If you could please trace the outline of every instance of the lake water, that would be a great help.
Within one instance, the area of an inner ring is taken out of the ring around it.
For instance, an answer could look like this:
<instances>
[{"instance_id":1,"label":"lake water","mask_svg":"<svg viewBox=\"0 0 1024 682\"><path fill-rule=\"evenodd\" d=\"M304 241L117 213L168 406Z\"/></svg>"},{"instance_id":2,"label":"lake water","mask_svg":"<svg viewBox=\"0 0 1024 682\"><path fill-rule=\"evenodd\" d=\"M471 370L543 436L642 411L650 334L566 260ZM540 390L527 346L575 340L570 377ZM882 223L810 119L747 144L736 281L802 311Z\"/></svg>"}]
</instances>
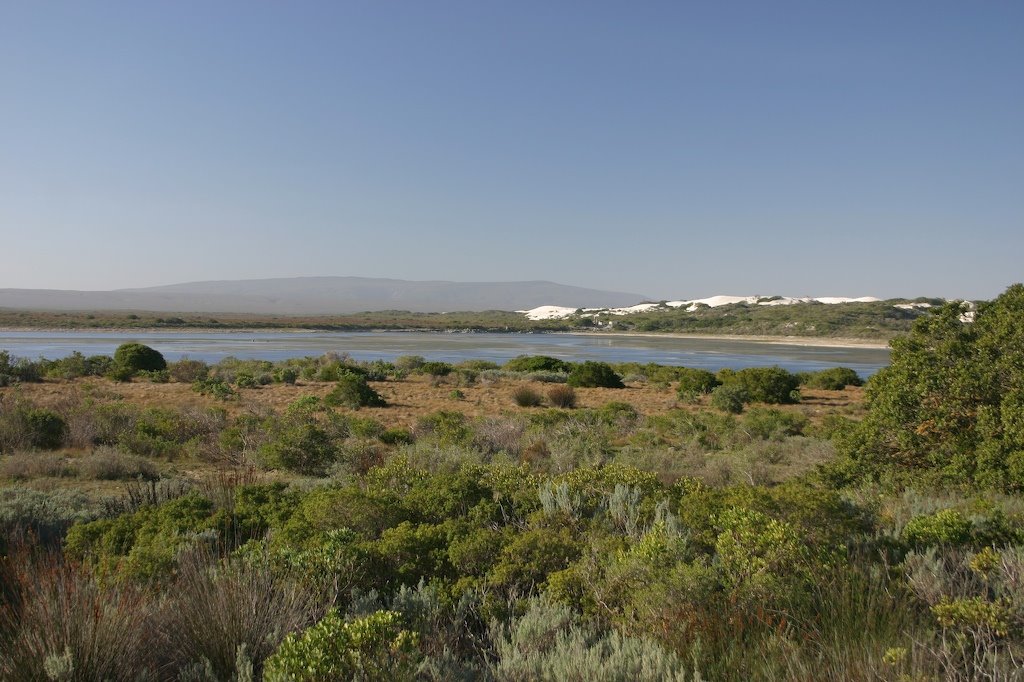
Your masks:
<instances>
[{"instance_id":1,"label":"lake water","mask_svg":"<svg viewBox=\"0 0 1024 682\"><path fill-rule=\"evenodd\" d=\"M501 363L519 355L547 355L570 361L597 360L609 362L647 362L703 368L711 370L777 365L792 371L813 371L838 366L848 366L866 378L889 363L888 349L809 346L733 340L576 334L510 334L399 332L292 332L228 333L201 331L107 332L30 332L0 332L0 350L6 350L16 357L57 359L78 351L86 355L111 355L120 343L136 341L158 349L169 361L187 357L214 363L226 357L275 360L322 354L326 352L346 353L355 360L390 360L403 355L421 355L430 360L457 362L469 359L482 359Z\"/></svg>"}]
</instances>

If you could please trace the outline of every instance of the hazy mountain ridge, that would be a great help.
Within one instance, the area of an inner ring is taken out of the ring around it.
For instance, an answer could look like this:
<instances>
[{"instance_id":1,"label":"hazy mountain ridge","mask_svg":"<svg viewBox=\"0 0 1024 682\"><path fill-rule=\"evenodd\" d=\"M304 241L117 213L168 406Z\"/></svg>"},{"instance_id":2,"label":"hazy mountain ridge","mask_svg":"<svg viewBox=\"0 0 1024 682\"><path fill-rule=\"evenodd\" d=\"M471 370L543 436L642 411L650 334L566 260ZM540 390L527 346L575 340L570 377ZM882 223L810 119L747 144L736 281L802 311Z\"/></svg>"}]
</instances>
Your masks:
<instances>
[{"instance_id":1,"label":"hazy mountain ridge","mask_svg":"<svg viewBox=\"0 0 1024 682\"><path fill-rule=\"evenodd\" d=\"M546 281L490 282L413 281L376 278L346 277L300 277L292 278L191 282L163 286L107 291L84 291L37 289L0 289L0 308L79 311L92 310L131 310L165 312L300 314L337 314L384 310L402 310L417 312L506 310L530 309L554 301L578 306L603 308L633 305L647 298L640 294L590 289Z\"/></svg>"}]
</instances>

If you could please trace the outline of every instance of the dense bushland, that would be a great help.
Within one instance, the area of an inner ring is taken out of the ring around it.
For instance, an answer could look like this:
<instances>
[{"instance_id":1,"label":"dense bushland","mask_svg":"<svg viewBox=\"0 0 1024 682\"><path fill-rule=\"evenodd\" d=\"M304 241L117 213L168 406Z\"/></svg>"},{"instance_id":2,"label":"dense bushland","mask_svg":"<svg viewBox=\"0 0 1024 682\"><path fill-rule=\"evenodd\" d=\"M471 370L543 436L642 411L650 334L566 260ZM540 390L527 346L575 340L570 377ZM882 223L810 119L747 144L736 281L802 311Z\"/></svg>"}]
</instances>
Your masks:
<instances>
[{"instance_id":1,"label":"dense bushland","mask_svg":"<svg viewBox=\"0 0 1024 682\"><path fill-rule=\"evenodd\" d=\"M403 382L427 362L355 363L338 356L266 364L234 361L187 374L186 381L219 381L235 393L214 409L133 405L100 393L43 407L10 392L0 394L0 475L19 483L1 489L0 677L36 679L231 680L256 679L583 679L1018 680L1024 659L1024 511L1019 472L1024 287L1014 286L965 323L957 306L939 309L893 345L893 365L868 381L866 412L829 408L830 400L859 394L859 378L844 369L797 376L775 367L718 374L637 364L593 372L659 391L670 406L647 415L625 401L517 410L506 392L502 411L475 417L449 407L423 416L408 430L379 421L396 407L355 411L348 403L305 392L277 409L238 405L291 370L296 383ZM509 368L459 366L417 381L468 388L474 382L510 382L512 392L536 371L567 382L548 389L579 398L600 390L567 381L578 368L520 361ZM97 500L65 486L105 478L133 479L120 497ZM60 438L46 446L33 439L49 432ZM827 391L829 400L804 403L816 391ZM601 393L616 399L633 388Z\"/></svg>"}]
</instances>

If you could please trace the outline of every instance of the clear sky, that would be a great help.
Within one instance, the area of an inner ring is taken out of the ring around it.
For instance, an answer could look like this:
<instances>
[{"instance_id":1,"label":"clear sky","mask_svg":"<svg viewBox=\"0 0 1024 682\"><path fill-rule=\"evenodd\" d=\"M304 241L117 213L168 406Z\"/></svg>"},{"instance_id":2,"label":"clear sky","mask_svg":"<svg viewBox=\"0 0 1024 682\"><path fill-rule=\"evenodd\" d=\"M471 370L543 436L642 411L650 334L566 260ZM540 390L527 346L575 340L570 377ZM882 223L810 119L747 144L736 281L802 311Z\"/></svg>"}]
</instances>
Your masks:
<instances>
[{"instance_id":1,"label":"clear sky","mask_svg":"<svg viewBox=\"0 0 1024 682\"><path fill-rule=\"evenodd\" d=\"M688 2L509 1L351 2L153 2L0 0L0 287L106 289L212 279L331 275L479 281L544 279L673 299L718 294L993 297L1024 276L1024 1Z\"/></svg>"}]
</instances>

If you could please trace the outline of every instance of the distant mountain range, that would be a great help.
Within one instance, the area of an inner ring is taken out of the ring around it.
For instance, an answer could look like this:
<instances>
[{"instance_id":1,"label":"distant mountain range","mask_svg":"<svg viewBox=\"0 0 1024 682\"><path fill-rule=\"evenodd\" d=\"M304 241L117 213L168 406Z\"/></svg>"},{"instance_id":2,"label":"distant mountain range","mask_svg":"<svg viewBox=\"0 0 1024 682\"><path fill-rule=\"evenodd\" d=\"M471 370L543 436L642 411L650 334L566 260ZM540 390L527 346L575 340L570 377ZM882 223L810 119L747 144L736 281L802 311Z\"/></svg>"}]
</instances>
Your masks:
<instances>
[{"instance_id":1,"label":"distant mountain range","mask_svg":"<svg viewBox=\"0 0 1024 682\"><path fill-rule=\"evenodd\" d=\"M525 310L552 304L577 307L604 308L631 306L648 299L640 294L598 290L564 285L547 281L489 282L410 281L390 279L347 277L302 277L290 278L195 282L145 288L98 291L27 289L0 289L0 308L69 311L128 311L279 314L291 315L338 314L390 310L418 312L444 312L498 310Z\"/></svg>"}]
</instances>

